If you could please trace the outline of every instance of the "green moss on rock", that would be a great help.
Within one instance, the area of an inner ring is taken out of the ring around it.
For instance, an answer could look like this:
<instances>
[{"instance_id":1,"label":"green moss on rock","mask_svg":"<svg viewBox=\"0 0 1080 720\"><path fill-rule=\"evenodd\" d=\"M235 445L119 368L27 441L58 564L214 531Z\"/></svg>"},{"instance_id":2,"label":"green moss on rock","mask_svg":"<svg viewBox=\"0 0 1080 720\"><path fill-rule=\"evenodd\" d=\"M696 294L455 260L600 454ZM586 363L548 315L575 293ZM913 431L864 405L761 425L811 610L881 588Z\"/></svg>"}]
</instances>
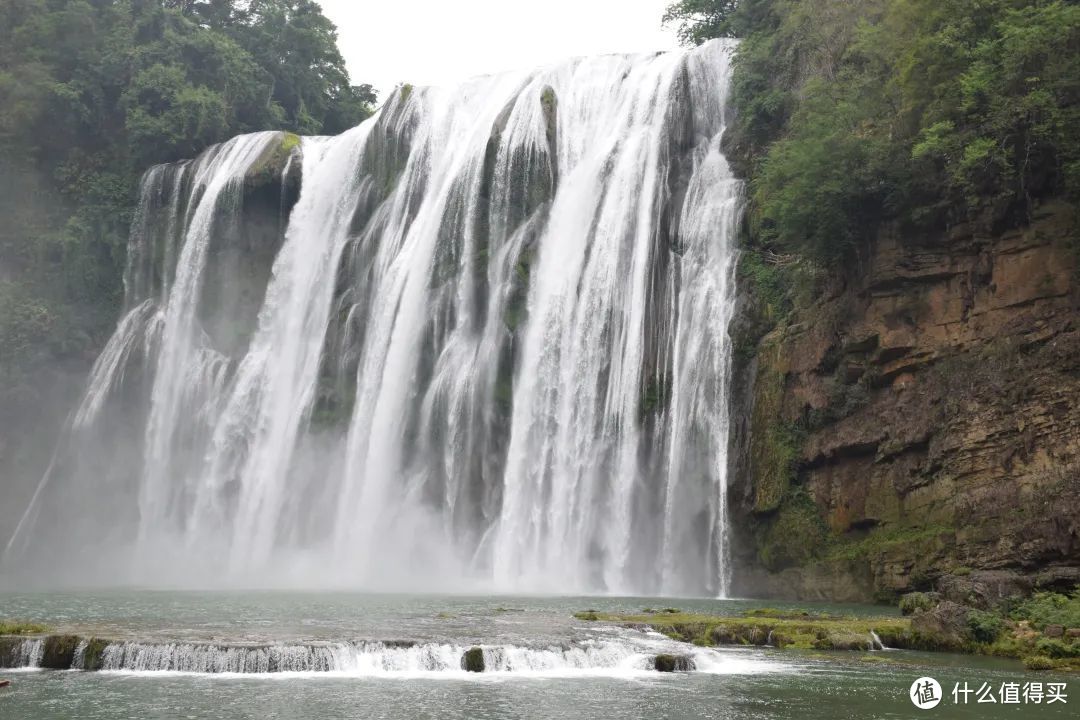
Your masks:
<instances>
[{"instance_id":1,"label":"green moss on rock","mask_svg":"<svg viewBox=\"0 0 1080 720\"><path fill-rule=\"evenodd\" d=\"M878 634L886 645L894 647L909 647L913 640L910 620L898 617L860 618L826 616L758 617L753 616L731 617L685 613L644 615L629 615L597 613L598 619L631 627L649 627L673 639L703 646L724 645L765 646L811 650L867 650L873 642L872 632Z\"/></svg>"},{"instance_id":2,"label":"green moss on rock","mask_svg":"<svg viewBox=\"0 0 1080 720\"><path fill-rule=\"evenodd\" d=\"M763 340L758 356L759 363L753 391L753 405L751 413L750 452L750 470L753 481L754 496L753 511L759 514L777 510L794 477L798 453L797 436L782 421L782 405L786 376L779 335L770 335Z\"/></svg>"},{"instance_id":3,"label":"green moss on rock","mask_svg":"<svg viewBox=\"0 0 1080 720\"><path fill-rule=\"evenodd\" d=\"M765 568L774 571L788 567L802 565L819 557L827 547L830 539L828 531L812 500L803 492L798 492L785 499L774 514L763 522L758 533L759 558Z\"/></svg>"},{"instance_id":4,"label":"green moss on rock","mask_svg":"<svg viewBox=\"0 0 1080 720\"><path fill-rule=\"evenodd\" d=\"M461 668L468 672L484 672L485 668L485 663L482 648L478 647L472 647L464 652L461 659Z\"/></svg>"},{"instance_id":5,"label":"green moss on rock","mask_svg":"<svg viewBox=\"0 0 1080 720\"><path fill-rule=\"evenodd\" d=\"M86 647L83 652L82 669L89 671L95 671L100 670L103 666L103 656L105 648L109 645L109 641L98 638L92 638L87 641Z\"/></svg>"},{"instance_id":6,"label":"green moss on rock","mask_svg":"<svg viewBox=\"0 0 1080 720\"><path fill-rule=\"evenodd\" d=\"M80 637L73 635L53 635L47 637L44 642L43 653L41 663L41 667L49 669L68 669L72 667L75 651L80 641Z\"/></svg>"}]
</instances>

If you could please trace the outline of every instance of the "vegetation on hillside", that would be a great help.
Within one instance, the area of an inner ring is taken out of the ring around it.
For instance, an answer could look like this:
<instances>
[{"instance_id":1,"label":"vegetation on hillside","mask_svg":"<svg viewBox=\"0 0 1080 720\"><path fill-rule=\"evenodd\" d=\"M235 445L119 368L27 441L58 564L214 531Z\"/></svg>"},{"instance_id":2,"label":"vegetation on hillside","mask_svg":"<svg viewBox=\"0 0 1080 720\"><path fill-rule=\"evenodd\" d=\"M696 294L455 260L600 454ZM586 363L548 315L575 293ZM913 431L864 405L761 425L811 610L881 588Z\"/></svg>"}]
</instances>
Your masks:
<instances>
[{"instance_id":1,"label":"vegetation on hillside","mask_svg":"<svg viewBox=\"0 0 1080 720\"><path fill-rule=\"evenodd\" d=\"M22 462L13 454L34 446L11 436L46 436L39 423L56 412L49 398L69 395L57 389L58 368L69 367L71 376L81 376L115 321L123 291L121 279L129 223L138 179L149 165L194 156L209 145L239 133L279 128L300 133L338 133L369 115L376 97L368 85L351 85L336 43L336 29L312 0L5 0L0 3L0 234L0 424L0 469Z\"/></svg>"},{"instance_id":2,"label":"vegetation on hillside","mask_svg":"<svg viewBox=\"0 0 1080 720\"><path fill-rule=\"evenodd\" d=\"M885 221L897 221L916 234L971 220L991 229L1023 223L1038 199L1053 195L1080 197L1080 4L1062 0L685 0L672 5L664 19L676 23L683 41L696 44L715 36L741 36L733 82L734 125L727 139L729 149L750 181L752 236L757 244L824 264L854 255Z\"/></svg>"}]
</instances>

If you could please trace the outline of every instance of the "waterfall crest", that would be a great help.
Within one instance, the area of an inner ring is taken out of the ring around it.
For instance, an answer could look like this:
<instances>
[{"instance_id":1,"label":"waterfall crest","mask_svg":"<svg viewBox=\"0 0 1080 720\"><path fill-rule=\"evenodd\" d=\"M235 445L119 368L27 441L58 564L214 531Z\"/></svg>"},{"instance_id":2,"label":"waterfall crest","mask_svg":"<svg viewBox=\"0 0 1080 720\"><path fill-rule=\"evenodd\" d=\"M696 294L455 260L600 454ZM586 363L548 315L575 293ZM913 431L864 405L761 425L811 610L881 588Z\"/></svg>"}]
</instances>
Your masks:
<instances>
[{"instance_id":1,"label":"waterfall crest","mask_svg":"<svg viewBox=\"0 0 1080 720\"><path fill-rule=\"evenodd\" d=\"M740 188L720 150L733 44L717 40L687 52L579 59L537 71L499 74L445 89L400 87L374 117L336 138L304 138L269 132L234 138L192 161L153 168L144 177L128 253L126 313L95 366L85 395L5 555L5 563L45 561L82 581L196 585L310 585L392 589L724 595L729 582L726 493L730 338Z\"/></svg>"}]
</instances>

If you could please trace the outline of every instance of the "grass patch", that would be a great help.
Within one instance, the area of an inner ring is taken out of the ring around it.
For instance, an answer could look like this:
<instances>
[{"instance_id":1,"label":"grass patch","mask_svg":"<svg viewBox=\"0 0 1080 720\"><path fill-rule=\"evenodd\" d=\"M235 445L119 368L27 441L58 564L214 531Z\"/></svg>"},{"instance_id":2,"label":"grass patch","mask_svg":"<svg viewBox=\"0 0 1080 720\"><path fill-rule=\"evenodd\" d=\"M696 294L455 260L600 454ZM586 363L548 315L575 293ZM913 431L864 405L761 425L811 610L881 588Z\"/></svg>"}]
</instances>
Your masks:
<instances>
[{"instance_id":1,"label":"grass patch","mask_svg":"<svg viewBox=\"0 0 1080 720\"><path fill-rule=\"evenodd\" d=\"M673 639L702 646L725 645L771 645L776 647L815 650L867 650L872 642L872 632L878 634L887 646L904 647L911 638L909 619L896 617L868 618L816 616L798 611L787 613L774 610L749 611L745 616L732 617L687 613L619 614L591 611L574 614L578 618L616 623L626 626L647 626Z\"/></svg>"},{"instance_id":2,"label":"grass patch","mask_svg":"<svg viewBox=\"0 0 1080 720\"><path fill-rule=\"evenodd\" d=\"M43 634L49 632L50 628L42 624L36 623L16 621L0 621L0 635L32 635Z\"/></svg>"}]
</instances>

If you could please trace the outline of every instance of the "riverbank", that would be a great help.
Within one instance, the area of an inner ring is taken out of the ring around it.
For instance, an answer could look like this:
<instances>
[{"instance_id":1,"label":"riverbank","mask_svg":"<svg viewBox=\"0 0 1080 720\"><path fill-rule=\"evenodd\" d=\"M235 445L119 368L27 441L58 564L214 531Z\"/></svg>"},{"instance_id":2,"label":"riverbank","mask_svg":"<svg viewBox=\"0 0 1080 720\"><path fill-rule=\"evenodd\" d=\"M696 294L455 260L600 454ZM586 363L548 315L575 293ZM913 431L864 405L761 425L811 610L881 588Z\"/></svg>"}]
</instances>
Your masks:
<instances>
[{"instance_id":1,"label":"riverbank","mask_svg":"<svg viewBox=\"0 0 1080 720\"><path fill-rule=\"evenodd\" d=\"M609 613L590 610L574 613L578 620L609 623L626 628L656 631L670 638L700 646L764 646L780 649L839 651L897 649L968 654L1020 659L1028 670L1054 670L1080 673L1080 629L1046 621L1046 617L1071 617L1072 604L1080 600L1046 593L1038 595L1008 611L1004 608L981 610L938 598L930 592L909 595L901 605L904 616L857 617L807 611L758 608L731 616L681 612L678 608L646 609L639 613Z\"/></svg>"}]
</instances>

